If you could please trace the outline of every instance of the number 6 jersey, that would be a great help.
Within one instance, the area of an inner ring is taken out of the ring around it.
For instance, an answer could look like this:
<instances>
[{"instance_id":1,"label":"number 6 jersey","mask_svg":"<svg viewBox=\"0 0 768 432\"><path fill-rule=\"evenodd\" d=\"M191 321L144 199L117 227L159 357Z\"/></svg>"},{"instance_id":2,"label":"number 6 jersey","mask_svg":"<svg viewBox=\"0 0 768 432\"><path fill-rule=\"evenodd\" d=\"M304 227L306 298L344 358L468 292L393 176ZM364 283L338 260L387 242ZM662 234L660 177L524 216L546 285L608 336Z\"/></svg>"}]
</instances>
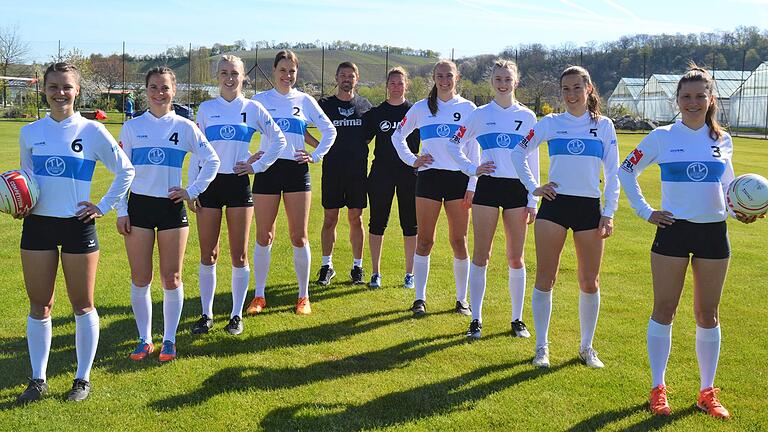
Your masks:
<instances>
[{"instance_id":1,"label":"number 6 jersey","mask_svg":"<svg viewBox=\"0 0 768 432\"><path fill-rule=\"evenodd\" d=\"M90 200L90 189L96 161L101 161L115 176L110 188L97 205L102 213L106 214L126 193L134 176L134 170L128 158L104 126L97 122L86 119L76 112L71 116L59 123L49 116L22 127L20 137L20 151L21 169L33 174L42 192L31 213L36 215L63 218L74 217L79 208L78 202Z\"/></svg>"},{"instance_id":2,"label":"number 6 jersey","mask_svg":"<svg viewBox=\"0 0 768 432\"><path fill-rule=\"evenodd\" d=\"M659 164L661 176L661 208L672 213L675 219L682 219L697 223L722 222L728 215L725 204L724 191L735 177L731 161L733 150L731 136L724 132L720 140L713 140L709 135L709 127L705 125L694 131L679 121L671 125L660 127L649 133L622 163L619 174L623 187L632 207L641 218L647 220L654 210L644 198L636 178L642 170L652 163Z\"/></svg>"}]
</instances>

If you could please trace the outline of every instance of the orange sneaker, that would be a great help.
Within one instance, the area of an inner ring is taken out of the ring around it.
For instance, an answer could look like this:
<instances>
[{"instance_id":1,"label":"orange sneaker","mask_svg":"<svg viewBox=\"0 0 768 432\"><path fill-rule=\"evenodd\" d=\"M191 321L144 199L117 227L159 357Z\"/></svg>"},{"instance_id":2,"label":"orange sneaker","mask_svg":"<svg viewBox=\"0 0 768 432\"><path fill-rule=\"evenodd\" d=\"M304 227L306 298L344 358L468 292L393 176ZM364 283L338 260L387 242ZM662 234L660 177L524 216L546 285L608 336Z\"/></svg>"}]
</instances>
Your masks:
<instances>
[{"instance_id":1,"label":"orange sneaker","mask_svg":"<svg viewBox=\"0 0 768 432\"><path fill-rule=\"evenodd\" d=\"M140 340L135 350L130 354L129 359L136 361L140 361L146 359L155 349L153 344L145 342L142 340Z\"/></svg>"},{"instance_id":2,"label":"orange sneaker","mask_svg":"<svg viewBox=\"0 0 768 432\"><path fill-rule=\"evenodd\" d=\"M250 316L254 316L262 312L266 305L266 301L264 297L254 297L247 308L246 313Z\"/></svg>"},{"instance_id":3,"label":"orange sneaker","mask_svg":"<svg viewBox=\"0 0 768 432\"><path fill-rule=\"evenodd\" d=\"M666 416L670 416L671 410L667 400L667 387L663 384L661 384L651 390L649 400L650 410L653 415Z\"/></svg>"},{"instance_id":4,"label":"orange sneaker","mask_svg":"<svg viewBox=\"0 0 768 432\"><path fill-rule=\"evenodd\" d=\"M177 355L175 343L169 340L164 340L162 346L159 356L159 362L166 362L171 361L175 359Z\"/></svg>"},{"instance_id":5,"label":"orange sneaker","mask_svg":"<svg viewBox=\"0 0 768 432\"><path fill-rule=\"evenodd\" d=\"M295 313L299 315L307 315L311 314L311 307L310 302L308 297L302 297L298 299L295 310Z\"/></svg>"},{"instance_id":6,"label":"orange sneaker","mask_svg":"<svg viewBox=\"0 0 768 432\"><path fill-rule=\"evenodd\" d=\"M716 418L729 419L730 415L729 411L724 407L722 405L717 397L717 393L721 390L718 388L710 387L700 391L697 403L698 408L710 415Z\"/></svg>"}]
</instances>

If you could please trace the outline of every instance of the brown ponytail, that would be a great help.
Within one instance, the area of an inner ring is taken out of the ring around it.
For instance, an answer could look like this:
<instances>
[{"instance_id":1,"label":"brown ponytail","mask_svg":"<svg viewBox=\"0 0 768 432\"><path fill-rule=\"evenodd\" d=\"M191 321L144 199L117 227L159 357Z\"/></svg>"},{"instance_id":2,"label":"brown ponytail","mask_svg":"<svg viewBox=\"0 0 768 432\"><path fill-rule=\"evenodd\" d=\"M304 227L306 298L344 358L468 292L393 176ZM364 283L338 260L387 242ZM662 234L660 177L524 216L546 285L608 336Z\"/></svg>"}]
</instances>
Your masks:
<instances>
[{"instance_id":1,"label":"brown ponytail","mask_svg":"<svg viewBox=\"0 0 768 432\"><path fill-rule=\"evenodd\" d=\"M709 105L706 113L705 122L709 128L709 135L711 139L719 141L723 137L724 130L717 120L717 104L714 100L715 96L714 80L708 72L691 61L688 65L688 70L681 78L678 83L676 91L677 98L683 84L689 82L704 82L707 90L712 101Z\"/></svg>"},{"instance_id":2,"label":"brown ponytail","mask_svg":"<svg viewBox=\"0 0 768 432\"><path fill-rule=\"evenodd\" d=\"M592 82L590 74L585 68L578 66L570 66L561 73L560 80L561 85L564 77L570 75L579 75L587 86L591 87L591 91L588 93L587 100L587 108L590 114L590 118L595 122L601 114L600 105L600 99L597 87Z\"/></svg>"},{"instance_id":3,"label":"brown ponytail","mask_svg":"<svg viewBox=\"0 0 768 432\"><path fill-rule=\"evenodd\" d=\"M435 82L428 96L427 100L429 109L432 115L436 115L438 111L437 94L437 87ZM434 65L432 73L433 81L435 81L435 74L437 67L443 65L447 65L451 67L457 79L458 79L458 71L457 67L455 63L449 60L440 60Z\"/></svg>"}]
</instances>

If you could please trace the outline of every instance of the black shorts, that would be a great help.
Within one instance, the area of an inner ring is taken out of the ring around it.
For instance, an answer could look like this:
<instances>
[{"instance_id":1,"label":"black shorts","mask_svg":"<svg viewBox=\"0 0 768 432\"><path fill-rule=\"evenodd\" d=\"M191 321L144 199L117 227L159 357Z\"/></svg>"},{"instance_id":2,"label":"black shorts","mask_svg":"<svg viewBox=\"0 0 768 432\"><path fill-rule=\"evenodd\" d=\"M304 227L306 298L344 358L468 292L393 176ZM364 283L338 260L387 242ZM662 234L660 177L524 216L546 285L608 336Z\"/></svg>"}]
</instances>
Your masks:
<instances>
[{"instance_id":1,"label":"black shorts","mask_svg":"<svg viewBox=\"0 0 768 432\"><path fill-rule=\"evenodd\" d=\"M494 177L483 175L478 180L473 200L473 204L506 209L518 208L527 206L528 202L528 193L525 187L519 179L514 178Z\"/></svg>"},{"instance_id":2,"label":"black shorts","mask_svg":"<svg viewBox=\"0 0 768 432\"><path fill-rule=\"evenodd\" d=\"M204 192L200 194L198 198L202 207L220 209L223 207L253 207L253 201L251 192L249 176L245 175L241 176L234 174L218 174L215 178Z\"/></svg>"},{"instance_id":3,"label":"black shorts","mask_svg":"<svg viewBox=\"0 0 768 432\"><path fill-rule=\"evenodd\" d=\"M601 219L600 202L599 198L594 198L557 194L556 198L552 202L542 197L542 203L537 214L537 219L541 219L548 220L562 226L567 229L571 229L575 232L589 230L598 228Z\"/></svg>"},{"instance_id":4,"label":"black shorts","mask_svg":"<svg viewBox=\"0 0 768 432\"><path fill-rule=\"evenodd\" d=\"M350 173L338 168L324 167L322 175L321 186L322 195L321 202L324 209L336 209L346 207L352 209L361 209L367 207L366 183L367 183L365 171Z\"/></svg>"},{"instance_id":5,"label":"black shorts","mask_svg":"<svg viewBox=\"0 0 768 432\"><path fill-rule=\"evenodd\" d=\"M189 226L188 222L186 210L184 202L174 203L171 199L162 197L154 197L131 193L128 199L128 211L131 226L141 228L162 230L182 228Z\"/></svg>"},{"instance_id":6,"label":"black shorts","mask_svg":"<svg viewBox=\"0 0 768 432\"><path fill-rule=\"evenodd\" d=\"M419 171L417 175L416 190L416 196L430 199L438 201L450 201L464 198L469 180L469 177L460 171L454 171L438 169L428 169L423 171Z\"/></svg>"},{"instance_id":7,"label":"black shorts","mask_svg":"<svg viewBox=\"0 0 768 432\"><path fill-rule=\"evenodd\" d=\"M404 236L413 236L417 234L417 227L415 207L415 201L416 175L414 169L399 169L377 168L375 163L368 178L367 186L370 205L369 224L369 233L376 235L383 235L388 223L394 195L397 194L398 212L402 231Z\"/></svg>"},{"instance_id":8,"label":"black shorts","mask_svg":"<svg viewBox=\"0 0 768 432\"><path fill-rule=\"evenodd\" d=\"M34 215L24 217L20 248L26 250L57 250L60 245L62 253L77 254L85 254L98 251L99 247L95 222L94 219L84 223L75 217L63 218Z\"/></svg>"},{"instance_id":9,"label":"black shorts","mask_svg":"<svg viewBox=\"0 0 768 432\"><path fill-rule=\"evenodd\" d=\"M251 193L256 194L279 195L282 193L303 192L307 192L311 191L311 182L310 178L309 167L307 163L300 164L296 161L278 158L265 172L255 174Z\"/></svg>"},{"instance_id":10,"label":"black shorts","mask_svg":"<svg viewBox=\"0 0 768 432\"><path fill-rule=\"evenodd\" d=\"M691 255L696 258L715 259L724 259L730 257L730 246L727 231L727 222L701 223L695 223L684 220L676 220L673 224L666 227L657 229L651 250L655 253L666 256L687 258Z\"/></svg>"}]
</instances>

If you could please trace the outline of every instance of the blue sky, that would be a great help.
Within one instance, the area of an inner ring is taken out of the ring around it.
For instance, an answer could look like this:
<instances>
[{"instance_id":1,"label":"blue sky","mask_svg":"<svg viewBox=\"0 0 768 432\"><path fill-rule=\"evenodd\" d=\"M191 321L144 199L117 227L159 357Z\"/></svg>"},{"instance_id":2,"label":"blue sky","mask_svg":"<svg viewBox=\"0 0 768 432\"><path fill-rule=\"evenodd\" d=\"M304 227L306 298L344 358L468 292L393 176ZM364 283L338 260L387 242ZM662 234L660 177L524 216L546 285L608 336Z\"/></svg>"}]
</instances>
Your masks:
<instances>
[{"instance_id":1,"label":"blue sky","mask_svg":"<svg viewBox=\"0 0 768 432\"><path fill-rule=\"evenodd\" d=\"M176 45L210 46L214 43L231 43L236 40L289 42L346 40L435 50L448 57L454 48L456 57L486 53L497 53L508 46L538 42L550 46L568 44L583 45L591 41L602 42L637 33L659 34L692 33L733 29L740 25L768 28L768 0L736 0L713 2L696 1L548 0L533 1L505 0L414 1L340 0L321 1L271 0L238 2L129 0L120 2L106 1L35 1L1 0L0 27L17 26L32 50L29 60L47 61L57 52L59 39L65 51L75 46L86 54L120 52L124 40L127 52L133 54L156 53Z\"/></svg>"}]
</instances>

